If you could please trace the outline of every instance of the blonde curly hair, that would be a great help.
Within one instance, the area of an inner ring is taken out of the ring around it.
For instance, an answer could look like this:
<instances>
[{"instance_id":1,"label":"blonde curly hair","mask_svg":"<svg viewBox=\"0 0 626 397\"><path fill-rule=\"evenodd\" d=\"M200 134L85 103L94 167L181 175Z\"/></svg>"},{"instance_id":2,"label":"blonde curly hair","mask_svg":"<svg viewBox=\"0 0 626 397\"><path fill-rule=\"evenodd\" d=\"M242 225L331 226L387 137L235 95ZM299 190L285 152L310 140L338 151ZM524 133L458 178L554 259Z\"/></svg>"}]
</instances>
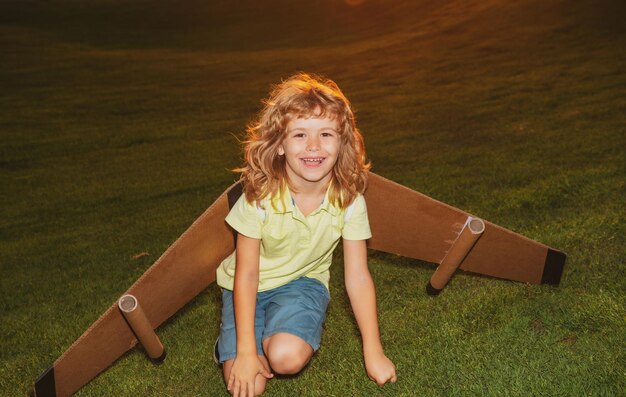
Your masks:
<instances>
[{"instance_id":1,"label":"blonde curly hair","mask_svg":"<svg viewBox=\"0 0 626 397\"><path fill-rule=\"evenodd\" d=\"M246 131L248 137L243 143L244 165L234 170L241 173L240 179L243 183L246 199L251 203L259 203L262 199L281 196L287 185L293 190L286 172L285 157L279 155L279 149L285 137L287 124L295 118L328 117L338 122L338 131L340 138L340 148L337 161L332 171L332 177L329 188L329 198L331 203L339 208L345 209L354 199L358 193L363 193L367 183L367 173L371 166L367 160L363 138L356 126L355 118L350 103L334 81L305 73L297 73L272 88L269 98L263 101L264 105L256 120L249 124Z\"/></svg>"}]
</instances>

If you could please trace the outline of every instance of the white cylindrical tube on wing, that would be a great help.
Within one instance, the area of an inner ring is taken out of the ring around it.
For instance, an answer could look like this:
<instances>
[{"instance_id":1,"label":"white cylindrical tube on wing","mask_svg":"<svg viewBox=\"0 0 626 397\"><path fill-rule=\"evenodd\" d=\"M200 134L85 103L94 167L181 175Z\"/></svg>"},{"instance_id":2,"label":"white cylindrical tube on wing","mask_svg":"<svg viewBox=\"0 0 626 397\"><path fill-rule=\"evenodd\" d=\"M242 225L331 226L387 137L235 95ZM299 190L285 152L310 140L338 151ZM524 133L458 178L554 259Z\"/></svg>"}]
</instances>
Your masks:
<instances>
[{"instance_id":1,"label":"white cylindrical tube on wing","mask_svg":"<svg viewBox=\"0 0 626 397\"><path fill-rule=\"evenodd\" d=\"M139 341L152 361L155 363L161 363L164 359L166 354L163 346L142 309L136 297L128 294L121 297L118 302L118 306Z\"/></svg>"},{"instance_id":2,"label":"white cylindrical tube on wing","mask_svg":"<svg viewBox=\"0 0 626 397\"><path fill-rule=\"evenodd\" d=\"M464 259L471 250L480 236L481 236L485 229L484 222L480 219L469 216L457 239L452 245L450 249L438 267L433 274L427 286L427 293L430 295L438 295L440 291L444 288Z\"/></svg>"}]
</instances>

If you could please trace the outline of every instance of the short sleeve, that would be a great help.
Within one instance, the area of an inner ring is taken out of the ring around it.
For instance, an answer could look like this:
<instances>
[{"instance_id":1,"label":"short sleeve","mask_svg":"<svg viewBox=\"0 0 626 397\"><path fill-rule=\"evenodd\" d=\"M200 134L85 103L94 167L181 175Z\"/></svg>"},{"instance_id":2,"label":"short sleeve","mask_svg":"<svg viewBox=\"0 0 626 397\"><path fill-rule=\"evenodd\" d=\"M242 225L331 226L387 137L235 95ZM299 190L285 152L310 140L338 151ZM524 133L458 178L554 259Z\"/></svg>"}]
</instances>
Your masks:
<instances>
[{"instance_id":1,"label":"short sleeve","mask_svg":"<svg viewBox=\"0 0 626 397\"><path fill-rule=\"evenodd\" d=\"M366 201L362 195L358 195L353 203L354 207L350 215L344 225L342 232L342 237L347 240L365 240L371 238L372 236L367 213Z\"/></svg>"},{"instance_id":2,"label":"short sleeve","mask_svg":"<svg viewBox=\"0 0 626 397\"><path fill-rule=\"evenodd\" d=\"M261 233L263 224L260 215L256 206L248 202L243 194L242 194L224 220L239 233L247 237L258 239L261 239Z\"/></svg>"}]
</instances>

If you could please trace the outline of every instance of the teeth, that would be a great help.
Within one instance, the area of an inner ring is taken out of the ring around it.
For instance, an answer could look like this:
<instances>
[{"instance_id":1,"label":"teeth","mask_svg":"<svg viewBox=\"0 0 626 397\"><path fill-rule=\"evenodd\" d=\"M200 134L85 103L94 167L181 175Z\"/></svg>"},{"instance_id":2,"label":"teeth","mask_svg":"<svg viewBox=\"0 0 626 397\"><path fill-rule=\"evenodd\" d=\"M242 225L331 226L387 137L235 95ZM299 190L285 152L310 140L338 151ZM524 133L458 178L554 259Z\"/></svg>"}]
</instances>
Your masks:
<instances>
[{"instance_id":1,"label":"teeth","mask_svg":"<svg viewBox=\"0 0 626 397\"><path fill-rule=\"evenodd\" d=\"M304 158L303 161L310 163L321 163L323 160L323 158L317 158L313 159L309 158Z\"/></svg>"}]
</instances>

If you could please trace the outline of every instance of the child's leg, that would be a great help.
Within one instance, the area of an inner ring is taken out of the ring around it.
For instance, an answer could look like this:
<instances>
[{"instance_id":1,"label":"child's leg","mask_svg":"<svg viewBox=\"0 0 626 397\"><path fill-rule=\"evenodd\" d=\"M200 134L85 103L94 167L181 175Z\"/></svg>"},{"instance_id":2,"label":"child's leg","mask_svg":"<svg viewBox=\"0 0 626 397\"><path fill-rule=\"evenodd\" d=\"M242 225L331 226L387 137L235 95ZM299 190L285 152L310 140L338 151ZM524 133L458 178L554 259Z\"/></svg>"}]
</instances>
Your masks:
<instances>
[{"instance_id":1,"label":"child's leg","mask_svg":"<svg viewBox=\"0 0 626 397\"><path fill-rule=\"evenodd\" d=\"M268 379L263 376L258 374L255 380L255 396L261 395L265 390L266 384ZM223 363L223 374L225 383L227 384L234 361L234 359L230 359ZM263 356L259 354L259 358L267 370L269 371L269 365L267 359Z\"/></svg>"},{"instance_id":2,"label":"child's leg","mask_svg":"<svg viewBox=\"0 0 626 397\"><path fill-rule=\"evenodd\" d=\"M265 328L263 332L263 350L273 371L277 373L289 375L298 373L305 367L320 344L322 331L322 325L325 318L326 310L330 298L327 288L319 281L307 277L303 277L270 291L266 298L268 302L265 308Z\"/></svg>"},{"instance_id":3,"label":"child's leg","mask_svg":"<svg viewBox=\"0 0 626 397\"><path fill-rule=\"evenodd\" d=\"M263 346L265 353L269 360L272 369L277 373L285 375L295 374L301 371L309 362L314 352L312 346L299 337L289 333L277 333L263 340Z\"/></svg>"},{"instance_id":4,"label":"child's leg","mask_svg":"<svg viewBox=\"0 0 626 397\"><path fill-rule=\"evenodd\" d=\"M223 374L225 382L227 385L236 354L236 333L235 324L233 295L231 291L223 290L222 295L223 304L221 320L220 333L216 347L216 356L223 366ZM263 355L261 342L264 323L265 312L263 306L258 304L262 302L262 298L258 298L255 316L255 338L257 342L257 353L259 358L268 371L270 367L267 360ZM255 380L255 394L259 395L263 393L266 385L267 379L261 375L258 375Z\"/></svg>"}]
</instances>

